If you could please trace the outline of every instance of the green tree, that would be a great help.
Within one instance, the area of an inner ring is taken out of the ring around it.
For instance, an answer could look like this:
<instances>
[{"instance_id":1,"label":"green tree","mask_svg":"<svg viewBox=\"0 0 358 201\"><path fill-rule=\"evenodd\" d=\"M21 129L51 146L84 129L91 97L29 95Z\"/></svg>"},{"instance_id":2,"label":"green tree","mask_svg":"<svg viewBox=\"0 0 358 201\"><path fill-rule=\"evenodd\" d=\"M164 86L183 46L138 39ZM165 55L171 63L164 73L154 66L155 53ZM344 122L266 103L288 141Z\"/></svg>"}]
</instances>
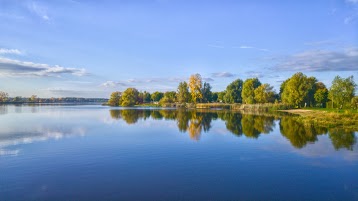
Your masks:
<instances>
[{"instance_id":1,"label":"green tree","mask_svg":"<svg viewBox=\"0 0 358 201\"><path fill-rule=\"evenodd\" d=\"M112 106L116 106L121 105L121 95L122 93L118 91L111 93L110 97L108 101L108 105Z\"/></svg>"},{"instance_id":2,"label":"green tree","mask_svg":"<svg viewBox=\"0 0 358 201\"><path fill-rule=\"evenodd\" d=\"M245 82L243 83L242 94L242 102L247 104L251 104L255 103L255 95L254 90L261 85L260 80L259 82L258 78L252 78L245 80Z\"/></svg>"},{"instance_id":3,"label":"green tree","mask_svg":"<svg viewBox=\"0 0 358 201\"><path fill-rule=\"evenodd\" d=\"M351 106L353 109L357 109L358 111L358 96L354 97L351 99Z\"/></svg>"},{"instance_id":4,"label":"green tree","mask_svg":"<svg viewBox=\"0 0 358 201\"><path fill-rule=\"evenodd\" d=\"M169 103L174 103L176 100L176 92L174 91L168 91L170 92L166 92L165 91L164 96L160 101L160 104Z\"/></svg>"},{"instance_id":5,"label":"green tree","mask_svg":"<svg viewBox=\"0 0 358 201\"><path fill-rule=\"evenodd\" d=\"M180 82L177 90L177 99L179 103L186 103L190 101L190 96L189 87L187 83L187 82L183 81L185 82Z\"/></svg>"},{"instance_id":6,"label":"green tree","mask_svg":"<svg viewBox=\"0 0 358 201\"><path fill-rule=\"evenodd\" d=\"M121 100L121 105L124 106L133 106L138 103L137 100L138 102L138 97L139 93L137 89L133 88L128 88L122 93Z\"/></svg>"},{"instance_id":7,"label":"green tree","mask_svg":"<svg viewBox=\"0 0 358 201\"><path fill-rule=\"evenodd\" d=\"M151 94L149 92L145 91L143 93L143 101L144 103L148 103L151 102Z\"/></svg>"},{"instance_id":8,"label":"green tree","mask_svg":"<svg viewBox=\"0 0 358 201\"><path fill-rule=\"evenodd\" d=\"M221 92L213 92L212 95L212 101L214 102L218 102L219 93Z\"/></svg>"},{"instance_id":9,"label":"green tree","mask_svg":"<svg viewBox=\"0 0 358 201\"><path fill-rule=\"evenodd\" d=\"M7 101L8 97L8 93L0 91L0 102L4 102Z\"/></svg>"},{"instance_id":10,"label":"green tree","mask_svg":"<svg viewBox=\"0 0 358 201\"><path fill-rule=\"evenodd\" d=\"M282 102L283 97L282 99L284 88L285 88L287 84L290 79L286 79L288 80L283 81L280 86L279 97L279 98Z\"/></svg>"},{"instance_id":11,"label":"green tree","mask_svg":"<svg viewBox=\"0 0 358 201\"><path fill-rule=\"evenodd\" d=\"M344 107L348 102L349 104L353 96L354 98L356 85L353 79L353 75L347 78L341 78L340 76L336 76L332 82L332 85L329 91L329 98L331 99L332 103L332 108L334 107L334 103L336 103L336 105L340 107Z\"/></svg>"},{"instance_id":12,"label":"green tree","mask_svg":"<svg viewBox=\"0 0 358 201\"><path fill-rule=\"evenodd\" d=\"M156 102L160 101L161 97L162 99L164 95L164 93L156 91L157 92L152 93L151 96L152 101Z\"/></svg>"},{"instance_id":13,"label":"green tree","mask_svg":"<svg viewBox=\"0 0 358 201\"><path fill-rule=\"evenodd\" d=\"M275 92L273 91L273 87L268 84L265 84L261 85L254 90L254 95L256 104L257 103L266 103L271 102L271 103L275 101Z\"/></svg>"},{"instance_id":14,"label":"green tree","mask_svg":"<svg viewBox=\"0 0 358 201\"><path fill-rule=\"evenodd\" d=\"M212 95L211 88L212 88L209 83L205 82L204 83L204 84L201 90L202 96L202 102L207 103L207 102L211 102L212 100Z\"/></svg>"},{"instance_id":15,"label":"green tree","mask_svg":"<svg viewBox=\"0 0 358 201\"><path fill-rule=\"evenodd\" d=\"M326 105L326 103L328 99L328 92L327 88L322 88L324 89L317 89L314 95L314 97L316 104L317 104L321 107L325 107Z\"/></svg>"},{"instance_id":16,"label":"green tree","mask_svg":"<svg viewBox=\"0 0 358 201\"><path fill-rule=\"evenodd\" d=\"M224 100L225 94L226 96L226 91L221 91L223 92L218 92L218 97L217 101L220 102L226 102Z\"/></svg>"},{"instance_id":17,"label":"green tree","mask_svg":"<svg viewBox=\"0 0 358 201\"><path fill-rule=\"evenodd\" d=\"M202 98L201 87L202 89L202 79L200 74L193 74L195 75L191 75L189 79L189 86L192 99L192 100L195 104L196 102L201 100Z\"/></svg>"},{"instance_id":18,"label":"green tree","mask_svg":"<svg viewBox=\"0 0 358 201\"><path fill-rule=\"evenodd\" d=\"M315 105L315 102L314 95L317 89L318 84L317 83L317 79L314 77L308 77L307 79L308 91L304 101L308 105L306 106L310 106L310 107Z\"/></svg>"},{"instance_id":19,"label":"green tree","mask_svg":"<svg viewBox=\"0 0 358 201\"><path fill-rule=\"evenodd\" d=\"M234 81L227 86L225 96L223 97L223 101L226 103L242 103L242 99L241 95L242 91L243 81L240 79L238 79Z\"/></svg>"},{"instance_id":20,"label":"green tree","mask_svg":"<svg viewBox=\"0 0 358 201\"><path fill-rule=\"evenodd\" d=\"M311 90L312 90L314 83L313 83L316 79L313 77L308 78L307 76L300 72L295 74L290 78L283 83L284 87L281 87L283 91L281 95L282 102L296 106L301 107L306 105L308 100L309 100L308 95Z\"/></svg>"}]
</instances>

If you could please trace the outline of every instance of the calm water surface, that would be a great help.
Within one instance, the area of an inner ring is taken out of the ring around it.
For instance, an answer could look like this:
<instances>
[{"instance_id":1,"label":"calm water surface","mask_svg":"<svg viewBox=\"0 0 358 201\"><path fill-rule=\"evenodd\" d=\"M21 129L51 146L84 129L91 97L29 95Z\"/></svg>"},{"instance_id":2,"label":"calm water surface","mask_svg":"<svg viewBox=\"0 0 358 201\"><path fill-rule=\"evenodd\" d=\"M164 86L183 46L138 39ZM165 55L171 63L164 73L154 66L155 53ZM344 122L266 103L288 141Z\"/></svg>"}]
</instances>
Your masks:
<instances>
[{"instance_id":1,"label":"calm water surface","mask_svg":"<svg viewBox=\"0 0 358 201\"><path fill-rule=\"evenodd\" d=\"M358 200L358 156L357 133L353 130L307 126L303 126L291 116L242 114L222 111L194 111L131 109L111 108L99 106L0 106L0 200Z\"/></svg>"}]
</instances>

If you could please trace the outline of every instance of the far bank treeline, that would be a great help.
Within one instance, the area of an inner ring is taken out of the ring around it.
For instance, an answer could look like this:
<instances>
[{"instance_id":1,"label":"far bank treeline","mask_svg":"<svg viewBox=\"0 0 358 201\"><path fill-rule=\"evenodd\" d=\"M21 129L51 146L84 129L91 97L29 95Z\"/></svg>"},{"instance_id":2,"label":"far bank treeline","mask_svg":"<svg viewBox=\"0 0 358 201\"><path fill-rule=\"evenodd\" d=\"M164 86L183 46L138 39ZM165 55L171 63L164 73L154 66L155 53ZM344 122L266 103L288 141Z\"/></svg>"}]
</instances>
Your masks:
<instances>
[{"instance_id":1,"label":"far bank treeline","mask_svg":"<svg viewBox=\"0 0 358 201\"><path fill-rule=\"evenodd\" d=\"M338 76L335 77L329 90L323 83L318 81L315 77L308 77L299 71L281 84L279 93L276 93L271 85L261 83L258 78L251 78L244 81L240 79L235 80L226 87L226 90L219 92L212 92L212 88L210 84L203 81L200 74L191 75L188 82L180 82L176 91L159 92L157 91L151 94L145 91L141 92L134 88L128 88L122 92L116 91L111 94L108 104L112 106L129 106L150 104L154 104L162 106L173 106L173 105L186 107L200 103L240 103L244 104L283 103L297 108L306 107L319 107L342 108L357 108L358 104L358 97L355 97L356 84L352 76L345 78Z\"/></svg>"}]
</instances>

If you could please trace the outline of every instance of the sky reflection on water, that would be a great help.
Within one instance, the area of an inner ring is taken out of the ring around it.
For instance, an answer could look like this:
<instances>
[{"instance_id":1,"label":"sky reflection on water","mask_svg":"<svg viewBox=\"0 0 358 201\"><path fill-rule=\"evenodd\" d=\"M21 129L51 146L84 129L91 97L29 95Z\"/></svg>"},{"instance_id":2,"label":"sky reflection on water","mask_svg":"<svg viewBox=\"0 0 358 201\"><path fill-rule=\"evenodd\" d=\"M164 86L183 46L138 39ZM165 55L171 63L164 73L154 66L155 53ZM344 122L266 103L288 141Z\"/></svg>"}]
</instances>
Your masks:
<instances>
[{"instance_id":1,"label":"sky reflection on water","mask_svg":"<svg viewBox=\"0 0 358 201\"><path fill-rule=\"evenodd\" d=\"M98 106L0 106L0 177L0 196L13 200L31 200L64 199L70 196L78 200L98 199L153 200L175 200L218 199L223 200L240 198L251 200L269 199L286 200L290 196L295 200L300 199L317 200L328 199L337 200L341 199L354 200L358 198L358 177L355 171L358 166L358 149L355 131L342 129L307 126L302 125L291 116L273 115L242 114L237 112L204 110L153 110L109 108ZM262 193L255 193L253 186Z\"/></svg>"}]
</instances>

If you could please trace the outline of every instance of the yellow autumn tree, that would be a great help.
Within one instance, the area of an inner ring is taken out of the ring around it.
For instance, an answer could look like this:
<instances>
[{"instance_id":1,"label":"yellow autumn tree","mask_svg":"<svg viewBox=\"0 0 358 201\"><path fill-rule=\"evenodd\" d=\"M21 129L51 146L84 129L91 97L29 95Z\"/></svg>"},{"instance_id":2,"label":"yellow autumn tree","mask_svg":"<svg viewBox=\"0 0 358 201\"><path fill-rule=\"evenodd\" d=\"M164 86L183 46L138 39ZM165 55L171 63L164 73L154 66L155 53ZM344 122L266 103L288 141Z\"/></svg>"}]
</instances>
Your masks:
<instances>
[{"instance_id":1,"label":"yellow autumn tree","mask_svg":"<svg viewBox=\"0 0 358 201\"><path fill-rule=\"evenodd\" d=\"M194 74L190 76L189 80L189 84L190 92L192 97L192 101L195 103L201 99L202 97L201 89L202 87L202 79L200 74Z\"/></svg>"}]
</instances>

